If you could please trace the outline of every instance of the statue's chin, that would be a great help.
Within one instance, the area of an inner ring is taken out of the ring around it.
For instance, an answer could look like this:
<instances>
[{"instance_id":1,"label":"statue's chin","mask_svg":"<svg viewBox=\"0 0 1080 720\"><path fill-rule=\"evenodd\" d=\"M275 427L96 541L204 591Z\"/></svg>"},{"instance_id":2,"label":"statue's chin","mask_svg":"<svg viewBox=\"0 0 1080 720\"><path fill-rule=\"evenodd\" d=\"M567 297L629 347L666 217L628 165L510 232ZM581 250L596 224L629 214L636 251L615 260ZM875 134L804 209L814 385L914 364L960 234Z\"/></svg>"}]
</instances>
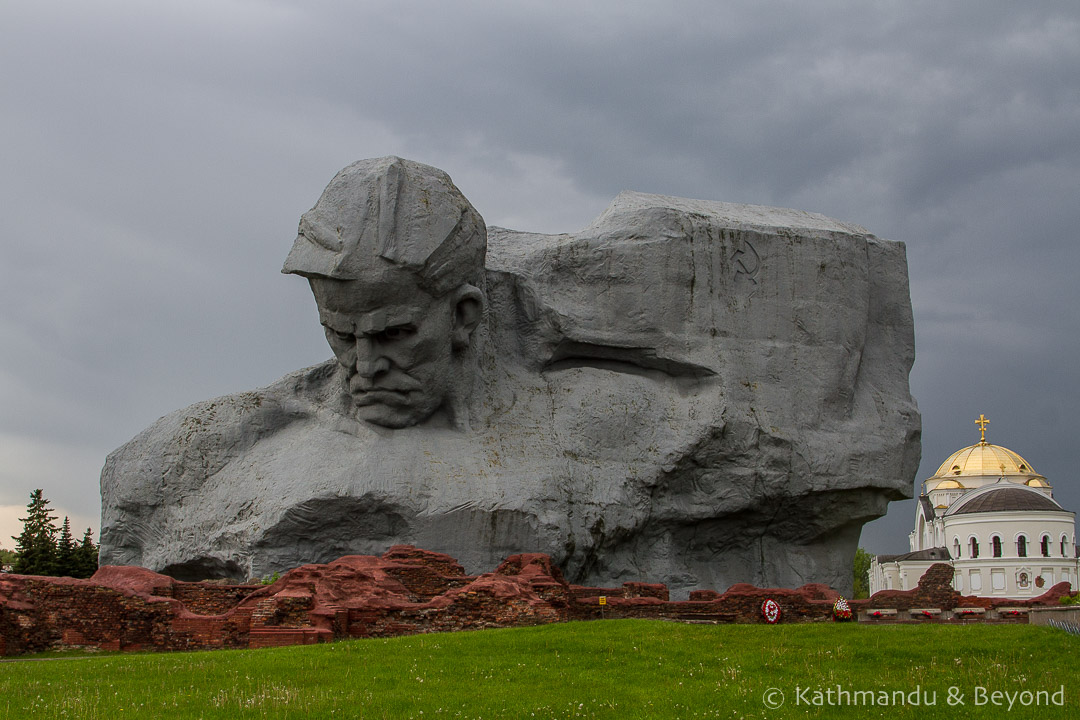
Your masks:
<instances>
[{"instance_id":1,"label":"statue's chin","mask_svg":"<svg viewBox=\"0 0 1080 720\"><path fill-rule=\"evenodd\" d=\"M391 429L400 429L424 423L435 413L435 409L401 405L367 404L355 408L357 418L370 424Z\"/></svg>"}]
</instances>

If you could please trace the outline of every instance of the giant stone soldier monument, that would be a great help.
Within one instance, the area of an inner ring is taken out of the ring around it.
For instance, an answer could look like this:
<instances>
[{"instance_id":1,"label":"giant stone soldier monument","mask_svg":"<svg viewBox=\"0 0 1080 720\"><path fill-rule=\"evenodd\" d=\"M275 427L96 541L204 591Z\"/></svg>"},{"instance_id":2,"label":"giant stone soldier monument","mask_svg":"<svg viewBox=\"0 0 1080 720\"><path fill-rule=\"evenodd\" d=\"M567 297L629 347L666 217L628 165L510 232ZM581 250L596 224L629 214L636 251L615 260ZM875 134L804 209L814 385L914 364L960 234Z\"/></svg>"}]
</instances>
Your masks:
<instances>
[{"instance_id":1,"label":"giant stone soldier monument","mask_svg":"<svg viewBox=\"0 0 1080 720\"><path fill-rule=\"evenodd\" d=\"M490 228L443 171L398 157L355 162L336 175L301 224L282 271L308 280L334 359L286 376L268 387L202 402L165 416L108 457L102 475L101 563L139 565L183 579L214 577L240 579L351 554L378 554L401 542L451 554L476 573L517 552L548 552L572 582L609 585L631 580L666 582L676 594L695 587L723 589L735 582L787 587L813 581L850 588L850 561L864 523L883 514L889 501L909 497L919 457L920 418L907 383L915 349L904 245L876 238L861 227L799 211L622 192L590 226L575 234L547 235Z\"/></svg>"}]
</instances>

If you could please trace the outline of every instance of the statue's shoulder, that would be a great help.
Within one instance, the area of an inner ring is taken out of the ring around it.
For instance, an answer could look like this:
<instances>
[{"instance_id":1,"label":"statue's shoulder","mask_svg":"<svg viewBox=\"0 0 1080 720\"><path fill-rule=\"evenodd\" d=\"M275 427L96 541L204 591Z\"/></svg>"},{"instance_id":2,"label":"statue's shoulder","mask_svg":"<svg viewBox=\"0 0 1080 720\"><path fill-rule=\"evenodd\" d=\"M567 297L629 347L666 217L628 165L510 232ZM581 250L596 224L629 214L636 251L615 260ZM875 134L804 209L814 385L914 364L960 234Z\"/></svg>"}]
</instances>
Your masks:
<instances>
[{"instance_id":1,"label":"statue's shoulder","mask_svg":"<svg viewBox=\"0 0 1080 720\"><path fill-rule=\"evenodd\" d=\"M341 388L337 363L331 360L287 375L265 387L201 401L162 417L111 454L107 460L104 474L115 474L123 465L123 472L165 477L179 469L197 469L208 475L255 444L291 426L327 412L340 402Z\"/></svg>"}]
</instances>

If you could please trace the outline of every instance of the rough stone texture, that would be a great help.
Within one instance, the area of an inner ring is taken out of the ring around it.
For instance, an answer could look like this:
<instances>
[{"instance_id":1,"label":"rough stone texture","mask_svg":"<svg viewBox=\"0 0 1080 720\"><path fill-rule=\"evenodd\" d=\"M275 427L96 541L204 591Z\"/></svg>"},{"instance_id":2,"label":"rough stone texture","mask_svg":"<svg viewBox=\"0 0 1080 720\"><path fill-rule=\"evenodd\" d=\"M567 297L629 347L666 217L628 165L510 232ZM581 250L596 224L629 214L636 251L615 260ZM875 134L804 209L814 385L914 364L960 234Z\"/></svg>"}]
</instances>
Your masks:
<instances>
[{"instance_id":1,"label":"rough stone texture","mask_svg":"<svg viewBox=\"0 0 1080 720\"><path fill-rule=\"evenodd\" d=\"M64 647L91 647L110 650L168 650L255 647L316 643L351 637L376 637L609 618L635 618L707 623L762 623L761 606L770 597L781 605L783 623L829 621L838 592L821 584L807 584L795 590L736 584L723 593L695 590L690 601L668 602L664 584L626 583L621 587L605 588L569 585L546 554L525 554L508 557L494 572L468 577L451 557L410 547L395 547L381 557L345 556L330 564L298 567L270 586L226 586L207 583L186 583L136 567L103 567L89 580L10 575L0 576L0 656ZM870 599L851 602L863 622L1026 622L1028 607L1057 606L1059 595L1068 594L1068 583L1061 583L1045 595L1028 601L961 597L949 587L950 573L934 565L916 590L879 593ZM872 608L896 611L879 620L869 615ZM906 612L912 608L933 608L930 617ZM989 612L965 616L963 608L989 608Z\"/></svg>"},{"instance_id":2,"label":"rough stone texture","mask_svg":"<svg viewBox=\"0 0 1080 720\"><path fill-rule=\"evenodd\" d=\"M605 585L661 579L677 597L695 587L725 587L736 582L793 587L812 581L850 590L850 562L863 524L885 513L887 501L909 497L919 457L920 419L907 382L915 351L904 248L853 225L798 211L624 193L591 225L575 235L537 235L490 227L487 241L484 320L471 339L475 369L455 426L378 427L355 419L340 364L334 360L287 376L269 387L203 402L168 415L109 456L102 474L102 563L140 565L182 579L254 577L347 554L377 554L396 544L413 544L453 555L472 573L516 552L547 553L573 583Z\"/></svg>"},{"instance_id":3,"label":"rough stone texture","mask_svg":"<svg viewBox=\"0 0 1080 720\"><path fill-rule=\"evenodd\" d=\"M952 566L946 563L936 563L926 570L915 588L910 591L884 590L876 593L864 602L874 607L888 607L906 611L912 608L930 608L951 609L961 605L962 595L952 587L954 572ZM989 598L982 598L987 604L993 601Z\"/></svg>"},{"instance_id":4,"label":"rough stone texture","mask_svg":"<svg viewBox=\"0 0 1080 720\"><path fill-rule=\"evenodd\" d=\"M305 644L347 637L366 637L542 623L567 619L568 586L546 556L512 556L497 571L476 577L464 576L460 566L449 556L398 546L381 557L347 556L327 565L306 565L288 572L272 585L225 586L211 583L187 583L137 567L105 566L89 580L11 575L0 576L0 654L16 654L56 647L93 647L112 650L165 650Z\"/></svg>"}]
</instances>

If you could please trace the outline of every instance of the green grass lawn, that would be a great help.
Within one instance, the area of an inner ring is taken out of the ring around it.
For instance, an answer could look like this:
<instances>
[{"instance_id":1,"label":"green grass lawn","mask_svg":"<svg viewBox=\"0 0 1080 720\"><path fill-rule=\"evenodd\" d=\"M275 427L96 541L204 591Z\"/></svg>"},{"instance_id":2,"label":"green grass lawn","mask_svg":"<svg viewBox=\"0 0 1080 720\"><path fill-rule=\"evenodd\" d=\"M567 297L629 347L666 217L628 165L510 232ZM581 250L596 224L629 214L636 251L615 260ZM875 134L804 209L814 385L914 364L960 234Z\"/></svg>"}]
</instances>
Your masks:
<instances>
[{"instance_id":1,"label":"green grass lawn","mask_svg":"<svg viewBox=\"0 0 1080 720\"><path fill-rule=\"evenodd\" d=\"M720 718L915 717L1076 718L1080 707L1080 638L1053 629L1018 625L990 626L866 626L839 624L709 626L628 620L559 624L540 627L416 636L264 650L73 657L0 663L0 715L4 718L339 718ZM895 693L905 693L905 703L918 687L920 703L937 698L933 708L900 704ZM814 691L831 689L835 705L814 706ZM873 691L875 703L887 692L890 705L871 705L855 691ZM961 693L965 703L950 705L950 687ZM778 689L785 697L779 709L767 709L765 700L779 701ZM995 706L989 692L1006 693ZM849 698L836 694L837 685L853 694Z\"/></svg>"}]
</instances>

